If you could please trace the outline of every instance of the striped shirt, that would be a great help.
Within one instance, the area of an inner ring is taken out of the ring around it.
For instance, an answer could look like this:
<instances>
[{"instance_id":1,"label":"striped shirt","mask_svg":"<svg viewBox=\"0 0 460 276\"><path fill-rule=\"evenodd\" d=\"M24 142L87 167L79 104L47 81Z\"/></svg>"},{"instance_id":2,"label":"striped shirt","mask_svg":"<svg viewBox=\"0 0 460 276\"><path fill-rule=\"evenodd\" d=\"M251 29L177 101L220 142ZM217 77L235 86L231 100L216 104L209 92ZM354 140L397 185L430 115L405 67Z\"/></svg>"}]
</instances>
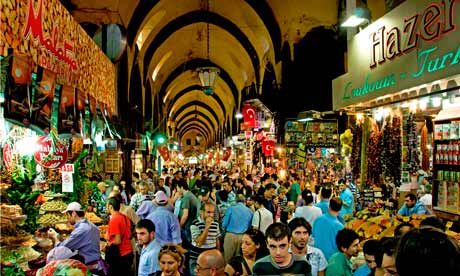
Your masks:
<instances>
[{"instance_id":1,"label":"striped shirt","mask_svg":"<svg viewBox=\"0 0 460 276\"><path fill-rule=\"evenodd\" d=\"M304 276L311 276L311 266L307 261L303 255L303 257L292 254L292 258L290 263L287 266L281 267L272 261L272 257L269 255L258 260L256 262L253 267L253 276L268 276L281 275Z\"/></svg>"},{"instance_id":2,"label":"striped shirt","mask_svg":"<svg viewBox=\"0 0 460 276\"><path fill-rule=\"evenodd\" d=\"M215 249L217 246L217 242L221 235L219 225L217 222L213 221L208 231L207 237L205 241L202 245L198 246L196 240L203 232L205 228L205 223L200 216L192 222L191 229L190 227L192 239L192 245L190 249L190 258L197 258L200 253L208 249Z\"/></svg>"}]
</instances>

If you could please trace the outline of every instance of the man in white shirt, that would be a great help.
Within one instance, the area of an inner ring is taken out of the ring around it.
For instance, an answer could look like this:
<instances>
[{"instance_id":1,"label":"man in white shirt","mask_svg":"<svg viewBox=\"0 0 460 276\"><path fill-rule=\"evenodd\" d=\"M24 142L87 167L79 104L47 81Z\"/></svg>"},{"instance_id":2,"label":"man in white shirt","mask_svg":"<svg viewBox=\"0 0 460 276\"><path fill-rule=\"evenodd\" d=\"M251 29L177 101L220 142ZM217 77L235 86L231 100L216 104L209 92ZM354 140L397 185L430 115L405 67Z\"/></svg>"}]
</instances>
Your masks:
<instances>
[{"instance_id":1,"label":"man in white shirt","mask_svg":"<svg viewBox=\"0 0 460 276\"><path fill-rule=\"evenodd\" d=\"M305 206L300 206L296 208L294 215L294 217L301 217L308 221L310 225L313 225L315 221L318 217L322 215L322 211L319 207L313 206L314 197L311 191L307 189L305 189L302 193L302 198L304 202Z\"/></svg>"},{"instance_id":2,"label":"man in white shirt","mask_svg":"<svg viewBox=\"0 0 460 276\"><path fill-rule=\"evenodd\" d=\"M431 186L425 178L423 181L425 185L424 186L425 188L423 192L420 193L422 194L421 196L419 199L419 200L427 209L432 210L432 188Z\"/></svg>"},{"instance_id":3,"label":"man in white shirt","mask_svg":"<svg viewBox=\"0 0 460 276\"><path fill-rule=\"evenodd\" d=\"M252 226L256 229L260 230L261 232L265 234L265 232L269 225L273 224L273 214L268 210L264 207L265 200L263 196L255 196L254 200L255 202L255 206L256 210L253 216L252 222Z\"/></svg>"},{"instance_id":4,"label":"man in white shirt","mask_svg":"<svg viewBox=\"0 0 460 276\"><path fill-rule=\"evenodd\" d=\"M309 239L312 231L312 227L303 217L298 217L291 220L288 225L291 231L291 252L298 256L305 257L311 266L311 270L312 276L324 276L327 265L327 261L322 251L315 247L309 245Z\"/></svg>"}]
</instances>

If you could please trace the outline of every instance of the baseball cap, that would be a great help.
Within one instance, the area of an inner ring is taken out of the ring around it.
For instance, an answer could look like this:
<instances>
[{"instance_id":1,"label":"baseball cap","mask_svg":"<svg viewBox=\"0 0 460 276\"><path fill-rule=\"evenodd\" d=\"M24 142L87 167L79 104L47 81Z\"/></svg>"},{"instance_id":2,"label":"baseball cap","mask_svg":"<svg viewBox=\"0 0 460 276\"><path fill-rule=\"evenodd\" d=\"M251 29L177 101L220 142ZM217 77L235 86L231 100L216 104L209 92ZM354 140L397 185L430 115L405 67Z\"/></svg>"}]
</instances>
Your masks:
<instances>
[{"instance_id":1,"label":"baseball cap","mask_svg":"<svg viewBox=\"0 0 460 276\"><path fill-rule=\"evenodd\" d=\"M109 187L110 186L106 183L104 182L100 182L97 184L98 188L105 186L105 187Z\"/></svg>"},{"instance_id":2,"label":"baseball cap","mask_svg":"<svg viewBox=\"0 0 460 276\"><path fill-rule=\"evenodd\" d=\"M58 246L49 251L47 255L47 263L57 260L69 259L70 258L78 254L78 252L72 250L64 246Z\"/></svg>"},{"instance_id":3,"label":"baseball cap","mask_svg":"<svg viewBox=\"0 0 460 276\"><path fill-rule=\"evenodd\" d=\"M75 211L83 211L83 210L81 206L78 202L73 202L69 204L68 204L67 208L63 211L61 212L63 213Z\"/></svg>"},{"instance_id":4,"label":"baseball cap","mask_svg":"<svg viewBox=\"0 0 460 276\"><path fill-rule=\"evenodd\" d=\"M206 187L205 186L201 187L198 193L198 194L204 196L202 195L207 195L209 191L210 190Z\"/></svg>"},{"instance_id":5,"label":"baseball cap","mask_svg":"<svg viewBox=\"0 0 460 276\"><path fill-rule=\"evenodd\" d=\"M167 202L168 200L168 196L162 191L158 191L155 195L155 201L160 204L168 203Z\"/></svg>"}]
</instances>

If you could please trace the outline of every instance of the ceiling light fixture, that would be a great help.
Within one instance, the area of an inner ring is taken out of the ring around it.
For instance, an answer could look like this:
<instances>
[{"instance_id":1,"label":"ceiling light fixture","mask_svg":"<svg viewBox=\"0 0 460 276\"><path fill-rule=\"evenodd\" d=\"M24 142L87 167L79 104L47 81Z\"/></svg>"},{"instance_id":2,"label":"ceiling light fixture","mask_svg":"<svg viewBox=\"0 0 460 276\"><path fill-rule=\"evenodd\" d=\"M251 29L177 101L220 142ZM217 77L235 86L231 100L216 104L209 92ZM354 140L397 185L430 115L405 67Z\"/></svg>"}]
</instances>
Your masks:
<instances>
[{"instance_id":1,"label":"ceiling light fixture","mask_svg":"<svg viewBox=\"0 0 460 276\"><path fill-rule=\"evenodd\" d=\"M199 80L200 80L203 91L206 95L212 95L214 92L214 86L217 80L218 76L220 72L219 68L211 66L207 66L205 67L200 67L197 69ZM207 61L210 61L210 39L209 22L207 22L206 25L207 31L206 35L207 41ZM206 10L209 11L209 0L207 0L206 3Z\"/></svg>"},{"instance_id":2,"label":"ceiling light fixture","mask_svg":"<svg viewBox=\"0 0 460 276\"><path fill-rule=\"evenodd\" d=\"M358 7L353 10L353 14L346 19L341 25L341 27L356 27L361 26L365 24L369 24L370 23L370 19L371 17L369 9L360 7Z\"/></svg>"}]
</instances>

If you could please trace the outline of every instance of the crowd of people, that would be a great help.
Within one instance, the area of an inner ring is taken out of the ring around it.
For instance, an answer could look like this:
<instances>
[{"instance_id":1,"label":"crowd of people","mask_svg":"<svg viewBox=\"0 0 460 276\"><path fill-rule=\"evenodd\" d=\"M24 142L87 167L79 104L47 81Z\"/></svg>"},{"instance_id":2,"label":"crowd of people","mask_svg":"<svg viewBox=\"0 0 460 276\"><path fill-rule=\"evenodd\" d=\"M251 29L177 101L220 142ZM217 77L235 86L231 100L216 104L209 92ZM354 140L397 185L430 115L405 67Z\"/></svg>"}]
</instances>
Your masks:
<instances>
[{"instance_id":1,"label":"crowd of people","mask_svg":"<svg viewBox=\"0 0 460 276\"><path fill-rule=\"evenodd\" d=\"M106 245L101 247L99 228L84 218L85 211L79 203L70 203L64 212L74 229L68 238L63 241L52 228L47 234L54 242L55 247L48 255L48 265L38 272L46 276L51 266L55 268L60 264L72 267L72 262L81 262L80 266L95 275L171 275L310 275L314 276L359 275L460 275L460 251L458 242L446 235L434 216L422 223L421 229L413 229L412 224L401 224L395 231L395 237L362 242L356 232L344 227L344 220L353 215L354 197L347 181L341 180L312 188L295 170L290 170L283 180L275 174L252 175L236 169L232 171L195 167L187 169L163 169L158 177L154 171L133 175L132 187L136 190L132 191L126 181L114 182L99 182L98 188L87 203L102 217L108 220ZM405 215L427 211L409 194L399 213ZM359 267L352 261L362 249L366 263Z\"/></svg>"}]
</instances>

